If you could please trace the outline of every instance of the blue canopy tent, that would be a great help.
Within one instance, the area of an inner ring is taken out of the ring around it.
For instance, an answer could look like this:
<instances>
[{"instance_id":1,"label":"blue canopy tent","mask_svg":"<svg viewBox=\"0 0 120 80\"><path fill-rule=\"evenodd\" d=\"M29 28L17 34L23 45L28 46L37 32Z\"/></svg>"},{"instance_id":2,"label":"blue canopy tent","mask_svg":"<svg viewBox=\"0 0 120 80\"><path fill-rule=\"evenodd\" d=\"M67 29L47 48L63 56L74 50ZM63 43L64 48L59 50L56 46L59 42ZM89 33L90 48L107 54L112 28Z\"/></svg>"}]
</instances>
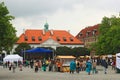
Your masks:
<instances>
[{"instance_id":1,"label":"blue canopy tent","mask_svg":"<svg viewBox=\"0 0 120 80\"><path fill-rule=\"evenodd\" d=\"M29 53L52 53L54 51L42 48L35 48L33 49L27 50L24 52Z\"/></svg>"},{"instance_id":2,"label":"blue canopy tent","mask_svg":"<svg viewBox=\"0 0 120 80\"><path fill-rule=\"evenodd\" d=\"M52 54L53 59L54 58L54 54L53 50L49 50L44 48L33 48L35 49L25 50L24 55L25 57L25 53L28 55L34 55L32 54L40 55L43 54L41 55L49 54L47 55L51 54L50 55Z\"/></svg>"}]
</instances>

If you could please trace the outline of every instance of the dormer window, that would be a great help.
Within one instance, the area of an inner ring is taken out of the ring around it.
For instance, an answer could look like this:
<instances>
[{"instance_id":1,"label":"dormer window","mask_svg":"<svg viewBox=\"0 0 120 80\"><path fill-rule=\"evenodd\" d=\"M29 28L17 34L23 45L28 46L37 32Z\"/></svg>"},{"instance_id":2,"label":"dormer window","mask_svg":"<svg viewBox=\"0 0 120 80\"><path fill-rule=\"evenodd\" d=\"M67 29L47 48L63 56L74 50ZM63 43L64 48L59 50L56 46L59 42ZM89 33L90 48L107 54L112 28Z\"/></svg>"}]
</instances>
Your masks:
<instances>
[{"instance_id":1,"label":"dormer window","mask_svg":"<svg viewBox=\"0 0 120 80\"><path fill-rule=\"evenodd\" d=\"M26 35L24 38L25 41L28 41L28 37Z\"/></svg>"},{"instance_id":2,"label":"dormer window","mask_svg":"<svg viewBox=\"0 0 120 80\"><path fill-rule=\"evenodd\" d=\"M32 41L35 41L35 37L33 35L32 37Z\"/></svg>"},{"instance_id":3,"label":"dormer window","mask_svg":"<svg viewBox=\"0 0 120 80\"><path fill-rule=\"evenodd\" d=\"M40 35L38 38L39 41L42 41L42 37Z\"/></svg>"},{"instance_id":4,"label":"dormer window","mask_svg":"<svg viewBox=\"0 0 120 80\"><path fill-rule=\"evenodd\" d=\"M93 36L95 36L95 31L92 31Z\"/></svg>"},{"instance_id":5,"label":"dormer window","mask_svg":"<svg viewBox=\"0 0 120 80\"><path fill-rule=\"evenodd\" d=\"M86 33L86 37L89 37L90 31L87 31Z\"/></svg>"},{"instance_id":6,"label":"dormer window","mask_svg":"<svg viewBox=\"0 0 120 80\"><path fill-rule=\"evenodd\" d=\"M67 41L66 37L63 37L63 40L66 41Z\"/></svg>"},{"instance_id":7,"label":"dormer window","mask_svg":"<svg viewBox=\"0 0 120 80\"><path fill-rule=\"evenodd\" d=\"M57 41L60 41L60 38L58 37L56 37Z\"/></svg>"},{"instance_id":8,"label":"dormer window","mask_svg":"<svg viewBox=\"0 0 120 80\"><path fill-rule=\"evenodd\" d=\"M70 41L73 41L73 39L74 38L70 37Z\"/></svg>"},{"instance_id":9,"label":"dormer window","mask_svg":"<svg viewBox=\"0 0 120 80\"><path fill-rule=\"evenodd\" d=\"M96 35L97 29L94 29L92 33L94 37Z\"/></svg>"},{"instance_id":10,"label":"dormer window","mask_svg":"<svg viewBox=\"0 0 120 80\"><path fill-rule=\"evenodd\" d=\"M80 38L82 35L82 33L80 33L79 36Z\"/></svg>"},{"instance_id":11,"label":"dormer window","mask_svg":"<svg viewBox=\"0 0 120 80\"><path fill-rule=\"evenodd\" d=\"M86 33L86 37L88 37L89 33Z\"/></svg>"}]
</instances>

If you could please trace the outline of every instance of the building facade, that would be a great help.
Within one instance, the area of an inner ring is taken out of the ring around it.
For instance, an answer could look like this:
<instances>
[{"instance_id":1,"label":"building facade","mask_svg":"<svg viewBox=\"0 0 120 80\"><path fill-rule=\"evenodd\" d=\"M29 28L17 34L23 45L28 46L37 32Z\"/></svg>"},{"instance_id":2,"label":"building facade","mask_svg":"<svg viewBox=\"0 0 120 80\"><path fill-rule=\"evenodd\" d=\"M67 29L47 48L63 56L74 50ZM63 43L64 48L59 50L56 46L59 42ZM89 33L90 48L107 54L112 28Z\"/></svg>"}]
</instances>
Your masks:
<instances>
[{"instance_id":1,"label":"building facade","mask_svg":"<svg viewBox=\"0 0 120 80\"><path fill-rule=\"evenodd\" d=\"M14 50L20 43L24 42L28 43L30 46L35 48L38 47L51 47L55 49L57 48L55 47L59 47L64 46L73 48L76 47L84 47L84 46L83 42L79 40L68 32L69 31L61 30L49 30L49 26L47 22L44 26L44 27L43 31L42 29L40 30L36 29L38 30L33 29L29 29L25 30L25 32L20 35L19 39L14 46Z\"/></svg>"},{"instance_id":2,"label":"building facade","mask_svg":"<svg viewBox=\"0 0 120 80\"><path fill-rule=\"evenodd\" d=\"M99 30L99 24L96 25L87 27L81 30L76 36L76 38L83 42L85 47L88 48L89 48L91 44L97 41L99 33L98 28ZM93 52L92 50L91 55L94 55L94 51Z\"/></svg>"}]
</instances>

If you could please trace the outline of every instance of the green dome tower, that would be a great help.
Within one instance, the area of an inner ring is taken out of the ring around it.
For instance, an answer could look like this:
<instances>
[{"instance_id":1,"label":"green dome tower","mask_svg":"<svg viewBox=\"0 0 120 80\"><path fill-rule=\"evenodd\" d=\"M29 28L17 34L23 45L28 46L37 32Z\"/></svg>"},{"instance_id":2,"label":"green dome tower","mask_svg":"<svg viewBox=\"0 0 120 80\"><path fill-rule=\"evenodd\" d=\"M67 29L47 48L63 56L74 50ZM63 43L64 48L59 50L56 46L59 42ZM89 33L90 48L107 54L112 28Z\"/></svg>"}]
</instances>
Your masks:
<instances>
[{"instance_id":1,"label":"green dome tower","mask_svg":"<svg viewBox=\"0 0 120 80\"><path fill-rule=\"evenodd\" d=\"M47 32L49 30L49 26L47 22L46 22L44 26L44 30Z\"/></svg>"}]
</instances>

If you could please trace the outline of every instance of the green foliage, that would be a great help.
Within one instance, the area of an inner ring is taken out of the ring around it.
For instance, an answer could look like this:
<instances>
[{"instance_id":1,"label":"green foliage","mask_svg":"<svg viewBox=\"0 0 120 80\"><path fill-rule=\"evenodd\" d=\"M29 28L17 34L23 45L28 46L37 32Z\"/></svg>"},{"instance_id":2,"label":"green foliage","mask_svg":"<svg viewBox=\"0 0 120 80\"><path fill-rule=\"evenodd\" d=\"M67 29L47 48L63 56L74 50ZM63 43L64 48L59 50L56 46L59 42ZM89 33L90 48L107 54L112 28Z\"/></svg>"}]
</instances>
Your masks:
<instances>
[{"instance_id":1,"label":"green foliage","mask_svg":"<svg viewBox=\"0 0 120 80\"><path fill-rule=\"evenodd\" d=\"M77 57L81 56L90 55L90 51L86 48L82 47L76 47L72 49L74 54L73 55Z\"/></svg>"},{"instance_id":2,"label":"green foliage","mask_svg":"<svg viewBox=\"0 0 120 80\"><path fill-rule=\"evenodd\" d=\"M15 49L14 55L15 54L20 54L23 50L27 50L31 49L31 46L29 44L25 43L20 43Z\"/></svg>"},{"instance_id":3,"label":"green foliage","mask_svg":"<svg viewBox=\"0 0 120 80\"><path fill-rule=\"evenodd\" d=\"M3 2L1 3L0 4L0 51L1 53L3 49L8 52L10 52L11 51L14 44L17 40L16 34L16 30L15 29L12 25L10 21L14 19L14 17L10 15L9 16L9 12L7 8L4 4Z\"/></svg>"},{"instance_id":4,"label":"green foliage","mask_svg":"<svg viewBox=\"0 0 120 80\"><path fill-rule=\"evenodd\" d=\"M103 19L99 29L100 34L98 38L98 42L96 43L96 47L95 47L98 54L114 54L120 52L120 18L118 17L112 16L111 18L105 17Z\"/></svg>"},{"instance_id":5,"label":"green foliage","mask_svg":"<svg viewBox=\"0 0 120 80\"><path fill-rule=\"evenodd\" d=\"M72 55L77 57L87 55L91 54L90 53L90 52L87 48L79 47L72 48L66 47L57 47L56 52L57 55Z\"/></svg>"},{"instance_id":6,"label":"green foliage","mask_svg":"<svg viewBox=\"0 0 120 80\"><path fill-rule=\"evenodd\" d=\"M67 47L63 46L65 47L57 47L56 50L56 55L71 55L72 54L71 50L72 52L71 48Z\"/></svg>"}]
</instances>

